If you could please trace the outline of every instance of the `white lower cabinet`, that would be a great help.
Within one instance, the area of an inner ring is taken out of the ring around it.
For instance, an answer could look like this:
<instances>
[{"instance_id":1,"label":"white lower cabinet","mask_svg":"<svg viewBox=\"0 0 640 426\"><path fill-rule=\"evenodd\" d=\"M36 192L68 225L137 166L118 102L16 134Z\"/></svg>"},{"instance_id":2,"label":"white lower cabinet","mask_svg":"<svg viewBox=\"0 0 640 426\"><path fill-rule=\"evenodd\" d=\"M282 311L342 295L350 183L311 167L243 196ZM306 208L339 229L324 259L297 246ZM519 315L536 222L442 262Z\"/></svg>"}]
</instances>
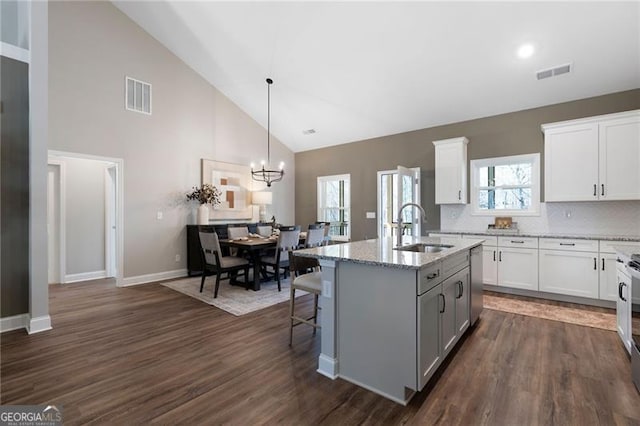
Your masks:
<instances>
[{"instance_id":1,"label":"white lower cabinet","mask_svg":"<svg viewBox=\"0 0 640 426\"><path fill-rule=\"evenodd\" d=\"M483 262L483 284L494 285L498 285L498 260L497 262L498 251L497 247L493 246L484 246L484 244L482 248L483 250L482 254Z\"/></svg>"},{"instance_id":2,"label":"white lower cabinet","mask_svg":"<svg viewBox=\"0 0 640 426\"><path fill-rule=\"evenodd\" d=\"M498 247L498 286L538 291L538 249L517 248L505 247Z\"/></svg>"},{"instance_id":3,"label":"white lower cabinet","mask_svg":"<svg viewBox=\"0 0 640 426\"><path fill-rule=\"evenodd\" d=\"M617 269L618 292L616 304L617 326L617 331L627 351L631 354L631 316L631 296L630 292L631 288L631 280L630 276L626 274L623 267Z\"/></svg>"},{"instance_id":4,"label":"white lower cabinet","mask_svg":"<svg viewBox=\"0 0 640 426\"><path fill-rule=\"evenodd\" d=\"M599 286L598 253L594 252L584 252L556 250L540 250L539 258L540 266L540 291L597 299L599 296Z\"/></svg>"},{"instance_id":5,"label":"white lower cabinet","mask_svg":"<svg viewBox=\"0 0 640 426\"><path fill-rule=\"evenodd\" d=\"M617 255L609 253L600 253L599 292L599 299L611 301L616 301L618 297L618 282L616 269L617 259Z\"/></svg>"}]
</instances>

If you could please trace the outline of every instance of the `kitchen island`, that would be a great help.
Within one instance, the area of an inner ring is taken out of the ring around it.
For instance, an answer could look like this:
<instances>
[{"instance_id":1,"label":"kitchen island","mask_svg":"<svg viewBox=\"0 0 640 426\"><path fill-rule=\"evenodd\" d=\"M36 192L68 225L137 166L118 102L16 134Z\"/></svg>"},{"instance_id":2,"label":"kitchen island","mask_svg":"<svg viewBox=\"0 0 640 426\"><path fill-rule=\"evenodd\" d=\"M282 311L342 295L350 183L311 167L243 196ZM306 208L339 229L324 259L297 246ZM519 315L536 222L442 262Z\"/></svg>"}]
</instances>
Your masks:
<instances>
[{"instance_id":1,"label":"kitchen island","mask_svg":"<svg viewBox=\"0 0 640 426\"><path fill-rule=\"evenodd\" d=\"M479 299L472 296L470 261L473 249L480 246L484 240L414 237L403 237L402 250L394 249L395 241L390 238L369 240L296 251L295 255L317 258L322 266L321 325L321 352L319 358L318 372L332 379L339 377L405 405L416 392L422 389L473 321L472 308L481 309L481 286ZM482 276L481 259L472 274Z\"/></svg>"}]
</instances>

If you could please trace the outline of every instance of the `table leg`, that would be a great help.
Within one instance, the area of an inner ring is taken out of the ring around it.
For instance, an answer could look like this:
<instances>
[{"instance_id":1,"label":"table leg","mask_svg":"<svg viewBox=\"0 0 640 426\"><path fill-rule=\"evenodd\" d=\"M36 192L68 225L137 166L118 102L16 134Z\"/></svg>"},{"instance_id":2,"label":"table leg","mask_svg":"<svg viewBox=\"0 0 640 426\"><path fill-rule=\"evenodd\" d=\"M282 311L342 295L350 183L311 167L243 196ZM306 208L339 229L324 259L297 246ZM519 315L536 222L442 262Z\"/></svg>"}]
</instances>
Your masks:
<instances>
[{"instance_id":1,"label":"table leg","mask_svg":"<svg viewBox=\"0 0 640 426\"><path fill-rule=\"evenodd\" d=\"M252 262L254 267L253 272L253 291L259 291L261 287L260 282L260 250L252 250L251 252Z\"/></svg>"}]
</instances>

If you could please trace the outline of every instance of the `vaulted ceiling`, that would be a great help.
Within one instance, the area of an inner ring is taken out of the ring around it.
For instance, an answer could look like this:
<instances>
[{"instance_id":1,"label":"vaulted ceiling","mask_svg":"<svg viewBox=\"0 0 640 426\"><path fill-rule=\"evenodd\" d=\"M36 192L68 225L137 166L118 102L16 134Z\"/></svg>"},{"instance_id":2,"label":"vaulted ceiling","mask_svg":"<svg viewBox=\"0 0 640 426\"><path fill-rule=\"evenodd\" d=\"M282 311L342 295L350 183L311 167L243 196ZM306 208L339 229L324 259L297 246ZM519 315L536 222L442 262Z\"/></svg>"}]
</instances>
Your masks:
<instances>
[{"instance_id":1,"label":"vaulted ceiling","mask_svg":"<svg viewBox=\"0 0 640 426\"><path fill-rule=\"evenodd\" d=\"M274 80L271 90L271 129L274 136L296 152L610 93L640 87L640 2L255 2L113 1L116 6L266 128L267 122L267 76ZM536 71L570 63L573 72L538 81ZM521 44L532 44L534 53L524 60L516 54ZM313 128L314 134L302 133Z\"/></svg>"}]
</instances>

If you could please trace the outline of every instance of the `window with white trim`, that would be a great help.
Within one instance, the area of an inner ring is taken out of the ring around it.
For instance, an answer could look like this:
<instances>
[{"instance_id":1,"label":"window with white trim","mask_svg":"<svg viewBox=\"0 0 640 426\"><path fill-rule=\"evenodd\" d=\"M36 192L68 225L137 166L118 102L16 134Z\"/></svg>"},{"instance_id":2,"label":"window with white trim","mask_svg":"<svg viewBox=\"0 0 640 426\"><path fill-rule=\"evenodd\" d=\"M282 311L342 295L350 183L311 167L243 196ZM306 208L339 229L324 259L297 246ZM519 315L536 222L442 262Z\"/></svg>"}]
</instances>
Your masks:
<instances>
[{"instance_id":1,"label":"window with white trim","mask_svg":"<svg viewBox=\"0 0 640 426\"><path fill-rule=\"evenodd\" d=\"M330 223L329 237L333 240L344 241L348 241L350 237L350 174L343 175L325 176L317 178L317 220Z\"/></svg>"},{"instance_id":2,"label":"window with white trim","mask_svg":"<svg viewBox=\"0 0 640 426\"><path fill-rule=\"evenodd\" d=\"M471 175L471 202L474 215L494 215L535 216L540 214L540 153L475 160L470 161Z\"/></svg>"}]
</instances>

